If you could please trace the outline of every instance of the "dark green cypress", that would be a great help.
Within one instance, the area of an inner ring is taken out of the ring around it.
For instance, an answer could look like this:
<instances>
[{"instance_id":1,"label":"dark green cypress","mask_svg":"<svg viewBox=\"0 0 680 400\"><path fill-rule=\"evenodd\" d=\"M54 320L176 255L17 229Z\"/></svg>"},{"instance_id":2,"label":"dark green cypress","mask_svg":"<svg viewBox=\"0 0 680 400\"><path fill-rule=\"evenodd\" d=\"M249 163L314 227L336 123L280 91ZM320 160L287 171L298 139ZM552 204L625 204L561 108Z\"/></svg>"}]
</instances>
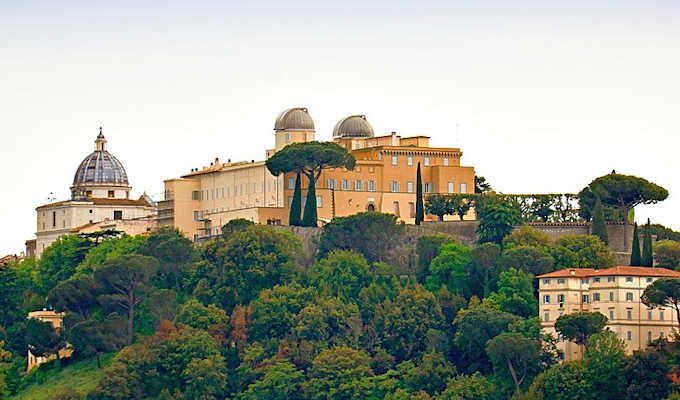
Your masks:
<instances>
[{"instance_id":1,"label":"dark green cypress","mask_svg":"<svg viewBox=\"0 0 680 400\"><path fill-rule=\"evenodd\" d=\"M600 238L600 240L606 244L608 244L608 239L607 232L603 210L601 201L598 195L596 199L595 204L593 209L592 228L592 234Z\"/></svg>"},{"instance_id":2,"label":"dark green cypress","mask_svg":"<svg viewBox=\"0 0 680 400\"><path fill-rule=\"evenodd\" d=\"M315 189L315 180L313 176L309 178L309 184L305 204L305 208L303 213L303 217L301 225L308 227L317 227L317 209Z\"/></svg>"},{"instance_id":3,"label":"dark green cypress","mask_svg":"<svg viewBox=\"0 0 680 400\"><path fill-rule=\"evenodd\" d=\"M641 257L640 248L639 235L637 223L634 224L634 229L632 245L631 257L630 266L641 266Z\"/></svg>"},{"instance_id":4,"label":"dark green cypress","mask_svg":"<svg viewBox=\"0 0 680 400\"><path fill-rule=\"evenodd\" d=\"M642 265L648 267L653 267L653 254L651 236L651 230L650 221L648 218L647 224L645 228L643 239L642 254Z\"/></svg>"},{"instance_id":5,"label":"dark green cypress","mask_svg":"<svg viewBox=\"0 0 680 400\"><path fill-rule=\"evenodd\" d=\"M301 198L301 178L299 170L297 173L293 197L292 202L290 207L289 224L291 226L300 226L301 222L301 205L302 207Z\"/></svg>"},{"instance_id":6,"label":"dark green cypress","mask_svg":"<svg viewBox=\"0 0 680 400\"><path fill-rule=\"evenodd\" d=\"M420 163L418 163L417 169L417 173L416 186L417 184L416 193L416 212L415 221L416 225L420 225L423 220L424 222L424 209L423 200L422 185L422 181Z\"/></svg>"}]
</instances>

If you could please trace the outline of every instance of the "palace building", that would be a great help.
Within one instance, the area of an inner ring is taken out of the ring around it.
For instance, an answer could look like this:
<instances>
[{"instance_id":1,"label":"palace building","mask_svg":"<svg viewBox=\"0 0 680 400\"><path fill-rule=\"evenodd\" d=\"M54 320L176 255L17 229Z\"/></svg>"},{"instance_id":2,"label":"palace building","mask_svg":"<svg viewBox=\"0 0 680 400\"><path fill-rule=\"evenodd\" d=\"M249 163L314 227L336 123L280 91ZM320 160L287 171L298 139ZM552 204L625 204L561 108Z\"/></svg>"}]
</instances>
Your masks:
<instances>
[{"instance_id":1,"label":"palace building","mask_svg":"<svg viewBox=\"0 0 680 400\"><path fill-rule=\"evenodd\" d=\"M107 142L101 129L95 141L95 150L84 159L77 168L71 188L71 199L37 206L37 229L35 242L27 241L28 254L40 257L43 251L61 235L73 233L86 233L99 230L114 229L133 235L150 231L155 224L155 204L146 194L137 199L130 199L131 188L126 171L118 159L106 150Z\"/></svg>"},{"instance_id":2,"label":"palace building","mask_svg":"<svg viewBox=\"0 0 680 400\"><path fill-rule=\"evenodd\" d=\"M659 268L619 266L606 269L598 270L586 268L565 269L538 276L539 284L539 310L543 331L558 337L554 326L556 319L565 314L580 312L599 312L609 319L605 328L615 332L624 342L628 353L639 350L643 350L654 341L659 339L670 338L678 323L674 310L669 307L649 308L641 302L641 297L646 287L657 279L667 277L680 278L680 272ZM582 359L583 349L575 343L560 339L557 347L563 351L565 360L573 360Z\"/></svg>"},{"instance_id":3,"label":"palace building","mask_svg":"<svg viewBox=\"0 0 680 400\"><path fill-rule=\"evenodd\" d=\"M332 140L352 153L357 160L355 169L350 171L340 168L324 170L316 184L318 217L321 222L327 222L338 216L345 216L364 211L377 211L395 214L402 222L413 223L415 219L416 169L420 163L424 196L436 193L466 193L474 191L474 167L460 165L462 153L459 148L442 148L430 147L428 136L403 137L394 132L379 136L375 136L373 128L364 115L352 115L337 122L332 133ZM196 239L219 234L221 226L233 219L244 218L262 224L287 224L294 189L295 173L272 176L263 161L221 162L217 157L209 166L192 170L178 178L165 180L165 200L158 203L158 220L160 226L172 226L179 229L188 237ZM315 141L315 125L307 109L300 107L288 109L279 114L274 123L274 149L264 151L267 159L290 143ZM302 197L306 196L307 179L302 179ZM425 216L430 220L436 220L436 216ZM468 217L474 218L473 210Z\"/></svg>"}]
</instances>

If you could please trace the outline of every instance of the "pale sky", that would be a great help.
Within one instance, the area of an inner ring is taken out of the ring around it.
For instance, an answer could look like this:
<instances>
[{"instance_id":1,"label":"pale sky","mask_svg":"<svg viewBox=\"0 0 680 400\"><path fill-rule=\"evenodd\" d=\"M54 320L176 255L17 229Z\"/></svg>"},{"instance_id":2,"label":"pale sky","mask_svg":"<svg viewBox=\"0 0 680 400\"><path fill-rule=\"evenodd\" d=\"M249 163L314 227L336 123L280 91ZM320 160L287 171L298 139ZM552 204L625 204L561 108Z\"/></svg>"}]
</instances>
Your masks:
<instances>
[{"instance_id":1,"label":"pale sky","mask_svg":"<svg viewBox=\"0 0 680 400\"><path fill-rule=\"evenodd\" d=\"M669 189L670 197L661 204L637 208L638 223L648 218L680 231L680 160L680 3L676 1L362 1L308 2L126 1L0 1L0 175L4 194L0 198L0 255L22 252L25 240L35 236L36 209L53 192L59 200L67 199L75 170L82 159L92 151L99 124L103 125L109 149L125 166L136 197L145 191L153 195L162 192L163 181L215 160L263 160L265 149L273 147L273 120L285 107L306 106L315 122L318 140L330 140L333 124L349 114L365 114L377 134L429 135L434 146L461 146L463 164L474 166L497 190L506 193L576 193L596 177L612 171L644 177Z\"/></svg>"}]
</instances>

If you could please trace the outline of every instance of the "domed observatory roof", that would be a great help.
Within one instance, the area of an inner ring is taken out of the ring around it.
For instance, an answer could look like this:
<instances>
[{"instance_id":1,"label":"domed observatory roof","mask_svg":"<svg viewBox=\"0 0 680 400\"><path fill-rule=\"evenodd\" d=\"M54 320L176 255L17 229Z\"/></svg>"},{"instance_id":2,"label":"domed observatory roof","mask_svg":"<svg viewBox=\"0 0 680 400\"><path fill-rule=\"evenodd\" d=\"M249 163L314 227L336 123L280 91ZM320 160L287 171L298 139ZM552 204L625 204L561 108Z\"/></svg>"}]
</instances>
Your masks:
<instances>
[{"instance_id":1,"label":"domed observatory roof","mask_svg":"<svg viewBox=\"0 0 680 400\"><path fill-rule=\"evenodd\" d=\"M369 123L364 115L352 115L341 120L336 124L333 130L333 138L348 138L355 137L359 138L366 137L374 137L374 132L372 127Z\"/></svg>"},{"instance_id":2,"label":"domed observatory roof","mask_svg":"<svg viewBox=\"0 0 680 400\"><path fill-rule=\"evenodd\" d=\"M285 130L306 131L315 131L314 123L308 112L307 108L299 107L287 109L280 113L275 122L274 130L279 131Z\"/></svg>"},{"instance_id":3,"label":"domed observatory roof","mask_svg":"<svg viewBox=\"0 0 680 400\"><path fill-rule=\"evenodd\" d=\"M94 186L118 186L129 187L128 177L125 170L120 161L106 150L106 140L100 129L100 132L95 141L95 151L86 157L80 164L75 174L73 184L74 187Z\"/></svg>"}]
</instances>

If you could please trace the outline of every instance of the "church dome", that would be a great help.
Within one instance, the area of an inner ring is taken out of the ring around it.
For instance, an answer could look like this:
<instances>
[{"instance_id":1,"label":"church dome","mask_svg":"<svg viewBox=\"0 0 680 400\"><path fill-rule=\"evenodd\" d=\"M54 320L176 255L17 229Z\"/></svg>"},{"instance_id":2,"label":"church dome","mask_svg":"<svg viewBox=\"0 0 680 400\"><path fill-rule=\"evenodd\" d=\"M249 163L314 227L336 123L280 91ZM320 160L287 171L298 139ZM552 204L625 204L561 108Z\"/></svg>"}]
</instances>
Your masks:
<instances>
[{"instance_id":1,"label":"church dome","mask_svg":"<svg viewBox=\"0 0 680 400\"><path fill-rule=\"evenodd\" d=\"M281 130L313 131L314 131L314 123L308 112L307 108L299 107L287 109L280 113L275 122L274 130L280 131Z\"/></svg>"},{"instance_id":2,"label":"church dome","mask_svg":"<svg viewBox=\"0 0 680 400\"><path fill-rule=\"evenodd\" d=\"M366 119L365 115L352 115L341 120L336 124L333 130L333 138L352 137L374 137L374 130Z\"/></svg>"},{"instance_id":3,"label":"church dome","mask_svg":"<svg viewBox=\"0 0 680 400\"><path fill-rule=\"evenodd\" d=\"M95 142L95 151L88 155L80 164L74 176L73 186L89 186L93 185L116 186L129 186L128 178L125 170L120 161L106 150L106 140L103 135L100 127L100 132Z\"/></svg>"}]
</instances>

